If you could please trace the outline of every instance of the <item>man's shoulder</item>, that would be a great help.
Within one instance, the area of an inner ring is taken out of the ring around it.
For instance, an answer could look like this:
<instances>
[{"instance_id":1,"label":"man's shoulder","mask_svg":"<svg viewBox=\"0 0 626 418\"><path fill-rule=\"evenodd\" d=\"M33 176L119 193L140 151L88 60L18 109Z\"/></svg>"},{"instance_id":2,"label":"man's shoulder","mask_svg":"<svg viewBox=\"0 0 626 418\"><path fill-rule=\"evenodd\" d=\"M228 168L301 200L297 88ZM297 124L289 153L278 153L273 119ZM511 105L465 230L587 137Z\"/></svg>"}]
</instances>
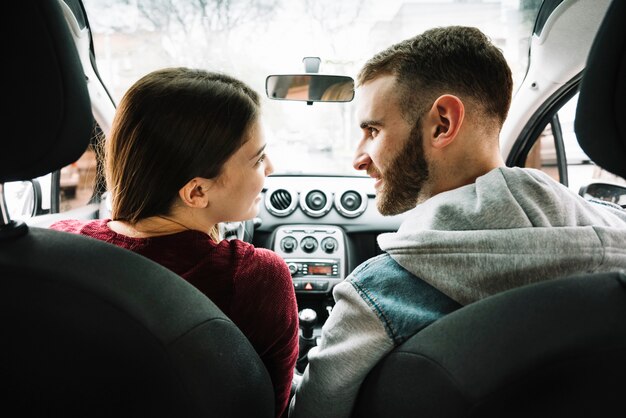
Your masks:
<instances>
[{"instance_id":1,"label":"man's shoulder","mask_svg":"<svg viewBox=\"0 0 626 418\"><path fill-rule=\"evenodd\" d=\"M361 292L374 293L380 296L389 294L401 300L411 300L419 296L424 292L431 294L441 294L444 299L446 296L435 288L403 267L392 258L387 252L367 260L355 268L346 280L351 283Z\"/></svg>"},{"instance_id":2,"label":"man's shoulder","mask_svg":"<svg viewBox=\"0 0 626 418\"><path fill-rule=\"evenodd\" d=\"M386 278L391 279L395 279L399 277L405 277L414 278L415 276L401 266L387 253L384 253L371 258L363 262L355 268L349 277L349 280L362 286L377 285Z\"/></svg>"},{"instance_id":3,"label":"man's shoulder","mask_svg":"<svg viewBox=\"0 0 626 418\"><path fill-rule=\"evenodd\" d=\"M389 334L397 345L413 334L440 317L459 308L459 304L420 278L412 274L397 263L389 254L385 253L365 261L354 270L346 280L353 286L360 296L378 316L385 326Z\"/></svg>"}]
</instances>

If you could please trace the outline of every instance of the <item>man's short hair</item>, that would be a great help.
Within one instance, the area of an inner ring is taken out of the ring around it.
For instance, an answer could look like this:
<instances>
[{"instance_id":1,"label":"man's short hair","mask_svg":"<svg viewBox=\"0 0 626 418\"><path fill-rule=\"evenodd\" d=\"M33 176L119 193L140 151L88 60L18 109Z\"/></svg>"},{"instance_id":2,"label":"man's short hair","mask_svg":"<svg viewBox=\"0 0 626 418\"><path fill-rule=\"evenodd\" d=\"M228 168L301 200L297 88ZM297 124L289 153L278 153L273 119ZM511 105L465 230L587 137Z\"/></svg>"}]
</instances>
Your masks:
<instances>
[{"instance_id":1,"label":"man's short hair","mask_svg":"<svg viewBox=\"0 0 626 418\"><path fill-rule=\"evenodd\" d=\"M400 89L399 104L403 109L404 117L413 123L430 107L436 98L443 94L452 94L461 98L465 103L478 105L485 116L494 118L501 126L507 115L511 102L513 81L510 68L500 49L493 44L477 27L450 26L431 29L421 34L391 46L368 60L357 76L357 86L383 75L394 75Z\"/></svg>"}]
</instances>

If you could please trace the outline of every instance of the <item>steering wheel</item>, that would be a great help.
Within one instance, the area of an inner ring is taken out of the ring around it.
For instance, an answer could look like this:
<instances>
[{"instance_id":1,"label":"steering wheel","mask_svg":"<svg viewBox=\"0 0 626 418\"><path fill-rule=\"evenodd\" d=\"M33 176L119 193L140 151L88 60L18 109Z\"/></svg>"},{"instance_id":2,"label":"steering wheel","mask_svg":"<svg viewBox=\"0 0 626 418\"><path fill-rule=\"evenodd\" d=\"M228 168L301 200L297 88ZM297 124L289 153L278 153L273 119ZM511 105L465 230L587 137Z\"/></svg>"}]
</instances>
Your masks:
<instances>
[{"instance_id":1,"label":"steering wheel","mask_svg":"<svg viewBox=\"0 0 626 418\"><path fill-rule=\"evenodd\" d=\"M222 238L227 240L234 239L238 239L250 243L252 243L255 228L261 224L260 218L255 218L250 220L233 222L226 222L220 223L220 230Z\"/></svg>"}]
</instances>

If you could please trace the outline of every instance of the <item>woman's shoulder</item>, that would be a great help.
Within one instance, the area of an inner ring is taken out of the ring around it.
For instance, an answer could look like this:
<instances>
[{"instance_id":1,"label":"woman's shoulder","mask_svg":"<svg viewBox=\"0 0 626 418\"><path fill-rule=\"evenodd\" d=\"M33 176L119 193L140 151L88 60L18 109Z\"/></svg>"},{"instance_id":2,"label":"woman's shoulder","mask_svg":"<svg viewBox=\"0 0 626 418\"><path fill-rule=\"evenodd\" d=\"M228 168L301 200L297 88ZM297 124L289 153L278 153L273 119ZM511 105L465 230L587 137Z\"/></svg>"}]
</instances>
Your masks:
<instances>
[{"instance_id":1,"label":"woman's shoulder","mask_svg":"<svg viewBox=\"0 0 626 418\"><path fill-rule=\"evenodd\" d=\"M254 265L258 267L262 266L281 270L286 269L288 272L288 268L285 261L277 254L273 251L265 248L256 247L252 244L238 239L228 240L225 244L231 249L231 250L237 254L237 258L240 263L246 265Z\"/></svg>"},{"instance_id":2,"label":"woman's shoulder","mask_svg":"<svg viewBox=\"0 0 626 418\"><path fill-rule=\"evenodd\" d=\"M237 249L238 255L233 279L237 294L245 294L257 300L261 295L272 298L275 312L271 315L278 315L285 312L297 311L292 277L286 262L278 254L271 250L257 247L249 243L238 240L232 240L227 244ZM277 304L282 307L276 308Z\"/></svg>"},{"instance_id":3,"label":"woman's shoulder","mask_svg":"<svg viewBox=\"0 0 626 418\"><path fill-rule=\"evenodd\" d=\"M61 220L51 224L49 228L54 230L85 235L91 235L96 232L108 230L107 224L109 220L107 219L87 220L69 219L67 220Z\"/></svg>"},{"instance_id":4,"label":"woman's shoulder","mask_svg":"<svg viewBox=\"0 0 626 418\"><path fill-rule=\"evenodd\" d=\"M268 281L279 282L287 282L291 284L291 275L288 267L285 261L277 254L273 251L265 248L256 247L252 244L239 240L235 239L224 243L223 241L219 244L226 245L234 252L236 275L239 280L245 278L245 282L250 282L250 278L254 278L258 283L267 283Z\"/></svg>"}]
</instances>

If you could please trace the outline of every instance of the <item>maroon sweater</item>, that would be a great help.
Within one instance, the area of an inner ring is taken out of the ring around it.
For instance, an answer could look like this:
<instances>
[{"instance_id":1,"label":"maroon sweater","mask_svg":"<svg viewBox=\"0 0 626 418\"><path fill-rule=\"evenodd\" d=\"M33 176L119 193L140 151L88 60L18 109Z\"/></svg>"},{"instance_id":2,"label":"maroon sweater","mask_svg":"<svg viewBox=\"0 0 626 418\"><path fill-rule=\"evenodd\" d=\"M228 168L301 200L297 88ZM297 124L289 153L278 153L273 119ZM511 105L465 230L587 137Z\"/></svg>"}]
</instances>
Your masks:
<instances>
[{"instance_id":1,"label":"maroon sweater","mask_svg":"<svg viewBox=\"0 0 626 418\"><path fill-rule=\"evenodd\" d=\"M226 240L216 243L206 234L191 230L169 235L146 238L131 238L112 231L107 224L111 219L89 221L65 220L52 224L51 229L81 234L111 243L138 253L172 270L204 293L235 323L252 344L265 365L271 377L275 391L276 417L281 416L286 409L289 398L295 364L297 359L299 334L297 304L291 276L284 260L270 250L258 248L240 240Z\"/></svg>"}]
</instances>

